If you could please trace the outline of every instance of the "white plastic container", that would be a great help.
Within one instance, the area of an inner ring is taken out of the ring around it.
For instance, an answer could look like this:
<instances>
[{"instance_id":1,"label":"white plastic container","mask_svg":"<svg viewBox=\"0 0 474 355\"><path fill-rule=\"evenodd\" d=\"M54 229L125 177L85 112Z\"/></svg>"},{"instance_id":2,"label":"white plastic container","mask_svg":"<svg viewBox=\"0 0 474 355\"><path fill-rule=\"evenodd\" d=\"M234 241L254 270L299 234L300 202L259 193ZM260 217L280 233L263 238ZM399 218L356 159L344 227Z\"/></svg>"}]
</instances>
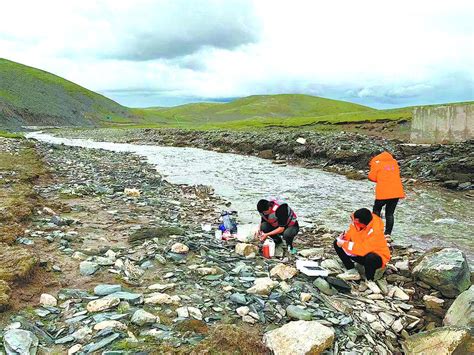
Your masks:
<instances>
[{"instance_id":1,"label":"white plastic container","mask_svg":"<svg viewBox=\"0 0 474 355\"><path fill-rule=\"evenodd\" d=\"M263 253L264 257L269 258L273 258L275 254L275 243L272 238L270 238L270 237L266 239L263 244Z\"/></svg>"}]
</instances>

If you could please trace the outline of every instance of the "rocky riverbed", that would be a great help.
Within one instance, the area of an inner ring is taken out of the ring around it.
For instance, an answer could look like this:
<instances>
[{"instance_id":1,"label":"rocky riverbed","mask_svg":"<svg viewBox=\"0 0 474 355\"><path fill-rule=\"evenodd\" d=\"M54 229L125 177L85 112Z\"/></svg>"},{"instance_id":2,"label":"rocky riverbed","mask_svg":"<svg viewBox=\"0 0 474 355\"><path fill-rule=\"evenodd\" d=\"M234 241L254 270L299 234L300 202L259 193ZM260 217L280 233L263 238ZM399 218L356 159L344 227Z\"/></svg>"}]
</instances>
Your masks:
<instances>
[{"instance_id":1,"label":"rocky riverbed","mask_svg":"<svg viewBox=\"0 0 474 355\"><path fill-rule=\"evenodd\" d=\"M10 309L3 314L1 336L4 349L8 354L41 352L78 354L93 353L115 354L154 353L293 353L322 352L337 354L377 353L386 354L445 348L460 351L470 351L471 338L473 290L470 271L465 256L457 249L435 250L425 254L409 248L394 247L392 261L374 285L340 276L343 271L332 248L335 232L319 229L303 229L296 243L300 255L276 259L265 259L260 256L256 241L245 242L217 240L205 225L217 225L219 214L225 203L204 186L177 186L164 181L156 170L132 154L36 143L36 150L50 172L51 180L37 182L36 190L43 204L36 207L26 230L17 237L15 248L29 254L36 265L28 283L13 285L10 294ZM329 276L317 278L304 275L295 268L296 259L314 260L329 271ZM18 148L16 141L2 141L2 149Z\"/></svg>"},{"instance_id":2,"label":"rocky riverbed","mask_svg":"<svg viewBox=\"0 0 474 355\"><path fill-rule=\"evenodd\" d=\"M364 135L351 132L330 132L324 133L299 129L259 131L201 131L170 129L124 129L60 130L55 135L72 138L87 138L99 141L105 141L174 146L186 146L218 151L253 155L272 160L279 164L297 164L307 167L315 167L344 174L357 179L365 178L370 158L380 150L387 150L393 153L399 161L402 174L406 181L412 183L436 183L450 189L465 191L472 197L470 190L474 189L474 140L453 144L414 145L398 140Z\"/></svg>"}]
</instances>

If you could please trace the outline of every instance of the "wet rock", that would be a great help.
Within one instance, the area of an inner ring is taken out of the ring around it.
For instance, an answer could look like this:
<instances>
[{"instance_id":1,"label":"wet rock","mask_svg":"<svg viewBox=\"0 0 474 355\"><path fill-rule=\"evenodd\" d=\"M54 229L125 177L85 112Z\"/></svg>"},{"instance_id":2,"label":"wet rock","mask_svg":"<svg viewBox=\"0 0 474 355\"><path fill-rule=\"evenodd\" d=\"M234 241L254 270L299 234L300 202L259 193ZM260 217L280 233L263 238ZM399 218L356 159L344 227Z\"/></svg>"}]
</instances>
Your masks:
<instances>
[{"instance_id":1,"label":"wet rock","mask_svg":"<svg viewBox=\"0 0 474 355\"><path fill-rule=\"evenodd\" d=\"M474 327L474 284L469 289L460 294L455 300L448 310L443 321L443 324L449 326L463 326Z\"/></svg>"},{"instance_id":2,"label":"wet rock","mask_svg":"<svg viewBox=\"0 0 474 355\"><path fill-rule=\"evenodd\" d=\"M172 235L184 235L184 230L178 227L156 227L154 228L143 228L136 231L129 237L129 242L134 242L151 239L157 238L162 239L168 239Z\"/></svg>"},{"instance_id":3,"label":"wet rock","mask_svg":"<svg viewBox=\"0 0 474 355\"><path fill-rule=\"evenodd\" d=\"M337 291L331 287L329 283L325 280L324 279L319 277L313 281L313 285L317 288L323 293L327 295L331 296L337 293Z\"/></svg>"},{"instance_id":4,"label":"wet rock","mask_svg":"<svg viewBox=\"0 0 474 355\"><path fill-rule=\"evenodd\" d=\"M26 330L20 329L13 329L5 332L3 339L5 349L8 355L12 354L32 355L36 354L39 342L38 338L31 332Z\"/></svg>"},{"instance_id":5,"label":"wet rock","mask_svg":"<svg viewBox=\"0 0 474 355\"><path fill-rule=\"evenodd\" d=\"M293 305L289 305L286 309L286 313L288 317L294 319L310 321L312 318L312 314L307 310L297 306Z\"/></svg>"},{"instance_id":6,"label":"wet rock","mask_svg":"<svg viewBox=\"0 0 474 355\"><path fill-rule=\"evenodd\" d=\"M438 290L446 297L453 298L469 288L471 284L470 279L470 270L465 256L460 250L453 248L445 248L439 251L432 251L425 254L414 268L413 271L414 276Z\"/></svg>"},{"instance_id":7,"label":"wet rock","mask_svg":"<svg viewBox=\"0 0 474 355\"><path fill-rule=\"evenodd\" d=\"M171 252L178 254L185 254L189 252L189 247L186 245L182 243L176 243L171 246Z\"/></svg>"},{"instance_id":8,"label":"wet rock","mask_svg":"<svg viewBox=\"0 0 474 355\"><path fill-rule=\"evenodd\" d=\"M258 253L258 248L256 245L243 243L237 243L235 247L235 252L240 255L241 255L247 258L255 258Z\"/></svg>"},{"instance_id":9,"label":"wet rock","mask_svg":"<svg viewBox=\"0 0 474 355\"><path fill-rule=\"evenodd\" d=\"M131 319L132 323L139 326L143 326L149 324L159 323L159 317L156 316L142 309L137 309L139 310L135 311Z\"/></svg>"},{"instance_id":10,"label":"wet rock","mask_svg":"<svg viewBox=\"0 0 474 355\"><path fill-rule=\"evenodd\" d=\"M271 293L272 289L278 285L278 281L274 281L267 277L263 278L259 278L255 279L254 284L251 288L247 289L247 293L261 295L268 295Z\"/></svg>"},{"instance_id":11,"label":"wet rock","mask_svg":"<svg viewBox=\"0 0 474 355\"><path fill-rule=\"evenodd\" d=\"M325 350L331 347L334 341L334 330L321 324L316 321L294 321L284 325L280 328L265 333L263 340L267 347L276 355L282 355L293 354L297 355L310 354L320 354Z\"/></svg>"},{"instance_id":12,"label":"wet rock","mask_svg":"<svg viewBox=\"0 0 474 355\"><path fill-rule=\"evenodd\" d=\"M44 306L49 306L56 307L57 305L57 300L54 296L45 293L40 296L40 304Z\"/></svg>"},{"instance_id":13,"label":"wet rock","mask_svg":"<svg viewBox=\"0 0 474 355\"><path fill-rule=\"evenodd\" d=\"M278 265L271 269L270 272L270 276L273 277L277 276L282 280L287 280L293 278L298 272L299 271L295 268L284 264L278 264Z\"/></svg>"},{"instance_id":14,"label":"wet rock","mask_svg":"<svg viewBox=\"0 0 474 355\"><path fill-rule=\"evenodd\" d=\"M86 261L82 261L80 264L80 274L84 276L89 276L94 274L99 268L99 264L98 264L94 262Z\"/></svg>"},{"instance_id":15,"label":"wet rock","mask_svg":"<svg viewBox=\"0 0 474 355\"><path fill-rule=\"evenodd\" d=\"M26 248L18 246L10 246L2 243L0 250L0 280L3 280L7 282L12 281L17 281L28 277L38 261L37 257L30 253Z\"/></svg>"},{"instance_id":16,"label":"wet rock","mask_svg":"<svg viewBox=\"0 0 474 355\"><path fill-rule=\"evenodd\" d=\"M116 306L120 303L120 299L115 297L108 297L110 296L91 301L87 304L86 308L88 312L99 312L112 308Z\"/></svg>"},{"instance_id":17,"label":"wet rock","mask_svg":"<svg viewBox=\"0 0 474 355\"><path fill-rule=\"evenodd\" d=\"M117 284L98 284L94 289L94 294L100 296L104 296L109 295L116 292L120 292L122 290L122 286Z\"/></svg>"},{"instance_id":18,"label":"wet rock","mask_svg":"<svg viewBox=\"0 0 474 355\"><path fill-rule=\"evenodd\" d=\"M467 328L451 327L441 327L433 330L416 334L411 336L406 339L402 346L405 353L410 354L467 354L472 353L474 344L472 336Z\"/></svg>"}]
</instances>

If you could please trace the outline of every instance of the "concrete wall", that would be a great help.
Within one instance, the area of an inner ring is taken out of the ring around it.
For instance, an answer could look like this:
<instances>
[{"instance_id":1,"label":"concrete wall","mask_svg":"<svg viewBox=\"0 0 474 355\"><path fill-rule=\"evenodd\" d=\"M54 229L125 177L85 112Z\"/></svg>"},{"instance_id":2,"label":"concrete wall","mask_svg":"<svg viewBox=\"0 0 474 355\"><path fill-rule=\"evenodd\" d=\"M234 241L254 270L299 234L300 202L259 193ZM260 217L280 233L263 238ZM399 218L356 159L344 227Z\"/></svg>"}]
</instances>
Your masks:
<instances>
[{"instance_id":1,"label":"concrete wall","mask_svg":"<svg viewBox=\"0 0 474 355\"><path fill-rule=\"evenodd\" d=\"M474 138L474 104L454 105L430 107L418 107L414 109L411 127L411 141L415 143L446 143L463 141Z\"/></svg>"}]
</instances>

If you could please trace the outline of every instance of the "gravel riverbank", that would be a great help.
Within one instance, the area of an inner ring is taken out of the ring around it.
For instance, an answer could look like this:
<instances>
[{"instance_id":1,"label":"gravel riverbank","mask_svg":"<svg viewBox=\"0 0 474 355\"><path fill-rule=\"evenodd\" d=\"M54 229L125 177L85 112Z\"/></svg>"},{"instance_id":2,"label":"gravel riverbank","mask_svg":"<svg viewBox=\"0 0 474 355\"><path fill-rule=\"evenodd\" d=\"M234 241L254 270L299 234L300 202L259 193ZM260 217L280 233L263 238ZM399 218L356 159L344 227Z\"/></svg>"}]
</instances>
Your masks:
<instances>
[{"instance_id":1,"label":"gravel riverbank","mask_svg":"<svg viewBox=\"0 0 474 355\"><path fill-rule=\"evenodd\" d=\"M409 248L395 247L393 260L374 288L359 280L344 280L335 276L343 271L332 249L335 232L318 229L304 229L295 244L301 253L296 258L314 260L329 270L330 276L322 278L309 277L296 271L294 258L268 260L256 255L254 246L237 245L237 241L217 241L211 232L203 230L202 224L215 224L225 202L214 196L208 188L200 186L177 186L164 181L156 170L132 154L36 143L36 149L50 172L52 180L39 183L36 189L45 205L36 209L28 229L15 242L37 258L37 275L45 276L39 280L33 275L35 287L27 292L13 290L13 309L4 315L1 335L5 349L10 354L13 347L34 353L36 348L51 352L122 354L147 353L268 353L274 346L291 352L296 343L310 344L313 350L337 354L374 353L387 354L399 352L417 344L412 335L424 331L422 338L431 337L433 331L447 333L440 337L450 342L455 338L457 348L464 346L467 330L442 327L443 319L454 298L470 286L470 271L465 257L454 248L424 255ZM302 330L312 326L322 335L316 339ZM448 336L453 332L462 332L462 337ZM443 266L449 265L450 273L443 272ZM448 287L455 282L458 288Z\"/></svg>"}]
</instances>

